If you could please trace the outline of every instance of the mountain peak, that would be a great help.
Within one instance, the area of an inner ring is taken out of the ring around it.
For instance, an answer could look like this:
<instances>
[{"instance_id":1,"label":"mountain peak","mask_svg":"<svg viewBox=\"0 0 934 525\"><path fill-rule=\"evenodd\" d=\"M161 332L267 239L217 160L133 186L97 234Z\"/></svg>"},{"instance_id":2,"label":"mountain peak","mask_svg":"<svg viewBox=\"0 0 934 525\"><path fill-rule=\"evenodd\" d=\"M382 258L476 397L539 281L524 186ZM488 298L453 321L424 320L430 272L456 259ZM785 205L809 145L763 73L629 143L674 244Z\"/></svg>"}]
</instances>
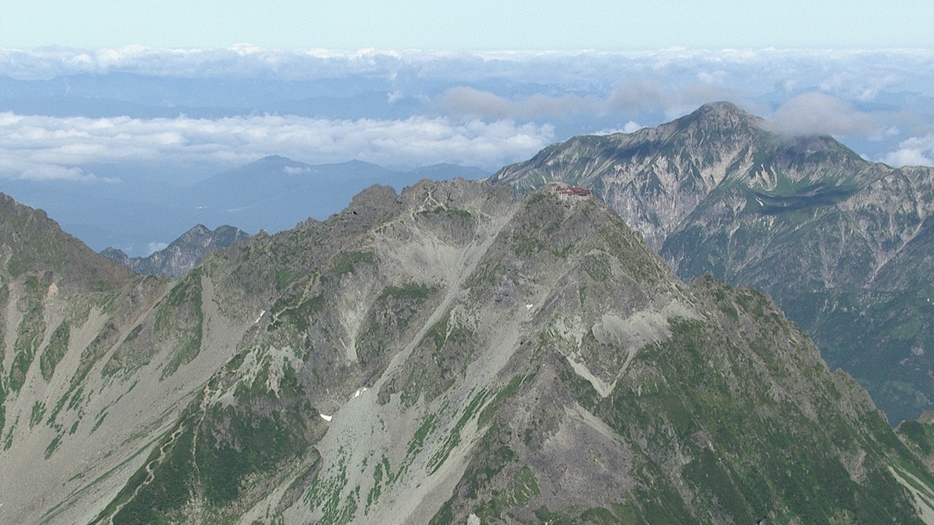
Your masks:
<instances>
[{"instance_id":1,"label":"mountain peak","mask_svg":"<svg viewBox=\"0 0 934 525\"><path fill-rule=\"evenodd\" d=\"M703 112L730 113L740 115L751 116L751 115L732 102L726 101L715 101L706 103L699 107L694 113Z\"/></svg>"},{"instance_id":2,"label":"mountain peak","mask_svg":"<svg viewBox=\"0 0 934 525\"><path fill-rule=\"evenodd\" d=\"M930 304L932 292L918 285L928 280L916 277L930 268L931 238L920 232L934 231L932 185L934 169L896 169L866 160L830 136L777 134L773 125L728 102L712 102L675 121L634 133L575 138L547 148L527 162L508 166L491 178L494 183L510 184L523 194L552 181L585 187L610 205L687 280L708 272L731 282L751 285L770 294L792 319L806 328L837 365L865 382L876 402L895 423L934 406L930 377L923 371L906 381L906 370L928 371L919 349L931 346L928 328L913 329L901 339L893 336L892 325L885 329L864 319L903 319L927 327L931 316L920 314L906 304ZM903 387L920 394L907 396ZM905 276L887 281L895 273Z\"/></svg>"},{"instance_id":3,"label":"mountain peak","mask_svg":"<svg viewBox=\"0 0 934 525\"><path fill-rule=\"evenodd\" d=\"M100 290L118 288L128 281L131 275L126 269L95 253L78 239L62 231L58 224L47 216L43 210L31 208L21 204L5 194L0 194L0 261L0 278L9 277L15 278L26 273L54 272L65 283L76 285L80 289Z\"/></svg>"},{"instance_id":4,"label":"mountain peak","mask_svg":"<svg viewBox=\"0 0 934 525\"><path fill-rule=\"evenodd\" d=\"M733 103L725 101L716 101L704 104L693 112L675 121L681 125L694 123L721 128L734 128L738 125L748 125L759 128L763 127L765 121L747 112Z\"/></svg>"},{"instance_id":5,"label":"mountain peak","mask_svg":"<svg viewBox=\"0 0 934 525\"><path fill-rule=\"evenodd\" d=\"M181 277L200 263L207 253L216 249L225 248L248 238L249 234L233 226L223 225L212 231L202 224L197 224L166 247L145 257L137 257L131 258L121 251L113 248L107 248L100 254L140 274L157 274L169 278Z\"/></svg>"}]
</instances>

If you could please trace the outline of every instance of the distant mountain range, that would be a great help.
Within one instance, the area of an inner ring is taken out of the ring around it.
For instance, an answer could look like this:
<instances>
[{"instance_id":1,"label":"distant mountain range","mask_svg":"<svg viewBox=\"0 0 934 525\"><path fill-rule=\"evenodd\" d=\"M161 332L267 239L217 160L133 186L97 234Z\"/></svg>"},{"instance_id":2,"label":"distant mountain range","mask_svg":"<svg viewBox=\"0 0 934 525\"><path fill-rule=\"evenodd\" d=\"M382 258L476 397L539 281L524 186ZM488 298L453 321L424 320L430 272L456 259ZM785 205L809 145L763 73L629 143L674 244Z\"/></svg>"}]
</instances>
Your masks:
<instances>
[{"instance_id":1,"label":"distant mountain range","mask_svg":"<svg viewBox=\"0 0 934 525\"><path fill-rule=\"evenodd\" d=\"M234 224L247 231L255 232L261 229L272 232L290 228L310 217L321 220L343 208L356 193L373 184L389 185L400 189L424 178L443 180L455 178L478 179L488 175L481 170L446 164L405 171L397 171L361 161L351 161L337 164L309 165L278 156L270 156L236 169L213 176L180 193L179 198L182 206L206 217L223 218L224 224Z\"/></svg>"},{"instance_id":2,"label":"distant mountain range","mask_svg":"<svg viewBox=\"0 0 934 525\"><path fill-rule=\"evenodd\" d=\"M524 194L553 181L584 186L613 207L685 280L707 273L734 284L748 284L769 294L788 316L813 337L831 367L842 367L865 387L893 423L918 417L922 411L934 409L934 221L934 169L923 167L894 168L865 160L829 136L787 137L772 132L768 123L728 103L713 103L671 123L629 134L578 137L545 149L531 160L503 168L490 179L497 184L510 184Z\"/></svg>"},{"instance_id":3,"label":"distant mountain range","mask_svg":"<svg viewBox=\"0 0 934 525\"><path fill-rule=\"evenodd\" d=\"M321 220L345 207L356 193L373 184L387 185L400 189L427 177L439 180L458 178L477 179L490 175L480 169L444 164L409 170L395 170L360 161L332 164L310 165L273 155L187 186L171 186L128 174L118 184L42 183L0 178L0 190L31 206L45 210L68 230L97 251L110 247L123 251L130 257L145 257L153 251L152 246L169 243L198 223L213 229L223 225L234 225L252 234L260 231L275 232L290 228L310 217Z\"/></svg>"},{"instance_id":4,"label":"distant mountain range","mask_svg":"<svg viewBox=\"0 0 934 525\"><path fill-rule=\"evenodd\" d=\"M222 226L212 231L199 223L165 248L145 257L131 258L121 251L113 248L107 248L100 253L106 257L123 265L137 273L153 275L161 275L168 278L179 278L197 266L208 252L220 248L225 248L250 237L244 231L231 226Z\"/></svg>"}]
</instances>

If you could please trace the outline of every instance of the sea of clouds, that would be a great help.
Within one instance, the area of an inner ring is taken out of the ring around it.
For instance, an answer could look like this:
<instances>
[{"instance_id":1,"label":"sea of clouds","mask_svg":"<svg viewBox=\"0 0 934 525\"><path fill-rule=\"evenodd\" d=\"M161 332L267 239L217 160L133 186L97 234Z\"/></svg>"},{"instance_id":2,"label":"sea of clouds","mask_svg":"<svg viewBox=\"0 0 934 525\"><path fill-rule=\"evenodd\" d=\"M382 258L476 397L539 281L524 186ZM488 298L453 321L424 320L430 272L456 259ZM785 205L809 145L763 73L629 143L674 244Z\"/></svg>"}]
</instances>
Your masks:
<instances>
[{"instance_id":1,"label":"sea of clouds","mask_svg":"<svg viewBox=\"0 0 934 525\"><path fill-rule=\"evenodd\" d=\"M120 173L119 165L164 164L182 174L190 164L221 171L273 154L313 164L358 159L384 165L412 167L443 163L477 166L492 172L502 165L527 159L544 146L580 133L628 132L681 116L712 100L729 100L772 122L775 130L786 134L832 134L867 158L895 165L914 164L934 165L934 54L933 50L841 51L775 50L665 50L646 52L435 52L367 50L346 52L324 50L278 51L244 45L225 49L155 49L136 46L117 49L81 50L55 48L32 50L0 49L0 176L19 179L114 183L132 175ZM103 176L94 170L101 165L113 167Z\"/></svg>"},{"instance_id":2,"label":"sea of clouds","mask_svg":"<svg viewBox=\"0 0 934 525\"><path fill-rule=\"evenodd\" d=\"M121 178L96 175L89 166L144 163L188 165L214 165L220 170L248 163L265 156L275 154L306 162L333 163L356 159L387 166L423 166L441 163L486 167L501 166L520 158L529 157L555 140L553 126L508 120L455 119L443 116L417 116L396 120L361 119L341 120L270 114L203 119L185 117L140 119L125 116L101 118L32 115L26 116L0 112L0 174L19 179L40 181L65 180L88 182L120 182Z\"/></svg>"}]
</instances>

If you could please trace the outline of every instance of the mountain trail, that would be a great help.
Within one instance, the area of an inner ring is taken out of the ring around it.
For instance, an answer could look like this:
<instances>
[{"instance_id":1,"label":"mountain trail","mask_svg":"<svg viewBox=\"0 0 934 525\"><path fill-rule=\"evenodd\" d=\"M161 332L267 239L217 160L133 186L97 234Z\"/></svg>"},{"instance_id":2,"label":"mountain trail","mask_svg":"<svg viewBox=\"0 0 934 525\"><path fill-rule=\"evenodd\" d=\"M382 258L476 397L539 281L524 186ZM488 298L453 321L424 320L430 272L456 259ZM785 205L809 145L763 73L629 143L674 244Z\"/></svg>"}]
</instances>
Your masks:
<instances>
[{"instance_id":1,"label":"mountain trail","mask_svg":"<svg viewBox=\"0 0 934 525\"><path fill-rule=\"evenodd\" d=\"M147 475L144 481L138 486L135 489L132 496L116 506L114 510L110 515L103 518L104 521L99 520L95 523L105 523L108 525L113 525L113 518L120 512L127 502L132 501L144 487L152 483L154 479L154 468L160 464L165 459L167 451L184 431L184 426L180 425L169 437L168 441L159 447L159 456L151 461L147 462L144 466L145 471Z\"/></svg>"}]
</instances>

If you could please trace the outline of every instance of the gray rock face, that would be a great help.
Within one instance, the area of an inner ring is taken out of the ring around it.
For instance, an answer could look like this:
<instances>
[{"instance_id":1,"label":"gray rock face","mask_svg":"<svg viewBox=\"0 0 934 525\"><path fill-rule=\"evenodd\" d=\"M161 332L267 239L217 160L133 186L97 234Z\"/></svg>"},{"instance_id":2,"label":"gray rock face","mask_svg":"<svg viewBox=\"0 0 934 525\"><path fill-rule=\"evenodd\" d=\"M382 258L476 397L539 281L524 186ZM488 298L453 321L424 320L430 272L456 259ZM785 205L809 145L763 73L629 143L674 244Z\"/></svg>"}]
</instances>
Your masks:
<instances>
[{"instance_id":1,"label":"gray rock face","mask_svg":"<svg viewBox=\"0 0 934 525\"><path fill-rule=\"evenodd\" d=\"M771 295L783 310L814 338L832 367L843 367L865 386L893 423L918 416L922 410L934 408L934 320L931 258L931 216L934 211L934 170L922 167L894 168L866 161L830 137L786 137L770 132L768 123L726 103L713 103L671 123L629 134L577 138L545 149L529 161L504 168L490 179L495 183L512 185L525 193L551 180L587 187L613 207L685 280L707 273L731 283L751 285Z\"/></svg>"},{"instance_id":2,"label":"gray rock face","mask_svg":"<svg viewBox=\"0 0 934 525\"><path fill-rule=\"evenodd\" d=\"M0 276L2 422L0 426L0 521L14 523L374 523L706 523L799 522L922 523L911 490L934 493L934 479L915 449L904 448L868 396L847 374L830 372L811 341L764 296L748 288L734 289L708 276L687 285L603 202L543 188L517 200L510 188L463 181L422 182L400 193L375 186L358 195L347 209L323 222L311 220L277 235L260 234L213 255L177 281L133 274L86 249L87 272L122 271L120 278L90 287L54 263L69 240L38 214L0 230L12 232ZM47 248L31 251L34 242L12 242L30 223L49 233ZM912 443L926 444L923 427L911 427Z\"/></svg>"},{"instance_id":3,"label":"gray rock face","mask_svg":"<svg viewBox=\"0 0 934 525\"><path fill-rule=\"evenodd\" d=\"M160 275L167 278L178 278L195 268L210 251L221 248L226 248L249 237L249 235L238 228L225 225L211 231L200 223L174 241L169 246L146 257L129 257L119 249L107 248L100 254L125 266L137 273L149 275Z\"/></svg>"},{"instance_id":4,"label":"gray rock face","mask_svg":"<svg viewBox=\"0 0 934 525\"><path fill-rule=\"evenodd\" d=\"M493 183L514 185L522 192L530 191L548 182L560 182L586 187L616 210L628 225L642 234L647 244L658 251L664 241L700 203L734 171L742 171L750 166L754 143L764 136L763 121L744 113L728 103L706 105L695 113L677 121L654 128L646 128L632 134L576 137L566 142L548 147L529 161L505 167L490 178Z\"/></svg>"}]
</instances>

